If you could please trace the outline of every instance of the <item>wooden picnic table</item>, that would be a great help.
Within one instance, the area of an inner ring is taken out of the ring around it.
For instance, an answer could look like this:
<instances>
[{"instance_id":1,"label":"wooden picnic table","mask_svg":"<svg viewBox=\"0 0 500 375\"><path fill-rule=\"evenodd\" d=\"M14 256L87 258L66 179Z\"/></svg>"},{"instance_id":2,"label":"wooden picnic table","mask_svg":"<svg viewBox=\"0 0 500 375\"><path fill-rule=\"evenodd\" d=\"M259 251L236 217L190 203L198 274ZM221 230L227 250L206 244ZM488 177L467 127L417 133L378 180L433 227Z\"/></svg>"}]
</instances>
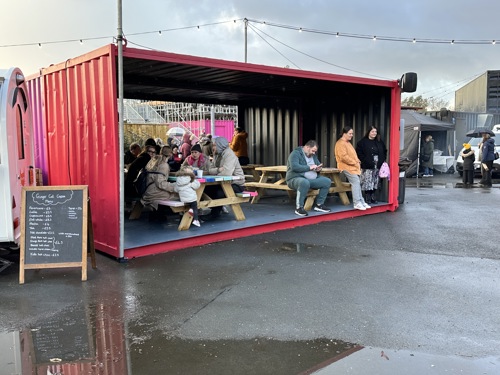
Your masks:
<instances>
[{"instance_id":1,"label":"wooden picnic table","mask_svg":"<svg viewBox=\"0 0 500 375\"><path fill-rule=\"evenodd\" d=\"M236 195L231 185L231 183L239 178L235 176L205 176L202 178L196 178L200 183L200 187L196 190L199 209L216 207L221 206L229 206L231 207L237 221L241 221L246 219L243 211L240 205L242 203L249 202L251 197L241 197ZM178 227L179 232L180 231L189 229L193 218L188 212L190 207L179 201L168 200L159 200L158 204L171 207L172 211L178 213L184 213ZM204 193L205 187L210 185L220 185L225 194L225 198L213 199ZM174 176L169 176L169 181L174 182L177 178ZM139 202L135 203L141 206L143 205Z\"/></svg>"},{"instance_id":2,"label":"wooden picnic table","mask_svg":"<svg viewBox=\"0 0 500 375\"><path fill-rule=\"evenodd\" d=\"M260 172L255 168L264 167L264 165L258 164L248 164L241 167L245 173L245 177L247 181L251 181L258 182L260 179Z\"/></svg>"},{"instance_id":3,"label":"wooden picnic table","mask_svg":"<svg viewBox=\"0 0 500 375\"><path fill-rule=\"evenodd\" d=\"M291 200L296 196L296 191L288 187L286 183L286 165L281 165L279 166L274 166L256 167L255 170L261 173L260 178L258 182L248 182L244 185L249 188L254 188L258 193L258 195L252 198L252 204L257 203L264 194L267 189L286 190ZM349 205L350 203L347 192L351 191L351 185L346 182L342 182L340 175L341 171L336 168L331 168L323 167L319 173L324 176L330 178L332 185L329 190L329 193L337 193L340 199L344 205ZM311 209L313 205L315 197L318 193L319 189L311 189L309 192L305 202L304 208L307 210ZM276 175L279 178L276 180Z\"/></svg>"}]
</instances>

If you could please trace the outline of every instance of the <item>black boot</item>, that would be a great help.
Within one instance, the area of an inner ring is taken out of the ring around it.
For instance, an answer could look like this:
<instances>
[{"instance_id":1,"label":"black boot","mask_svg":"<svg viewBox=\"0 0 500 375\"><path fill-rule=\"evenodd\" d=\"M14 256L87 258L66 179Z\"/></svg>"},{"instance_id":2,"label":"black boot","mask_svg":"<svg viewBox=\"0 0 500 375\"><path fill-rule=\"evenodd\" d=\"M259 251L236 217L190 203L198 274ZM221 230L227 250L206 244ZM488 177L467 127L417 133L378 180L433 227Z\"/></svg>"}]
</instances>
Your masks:
<instances>
[{"instance_id":1,"label":"black boot","mask_svg":"<svg viewBox=\"0 0 500 375\"><path fill-rule=\"evenodd\" d=\"M376 204L379 202L376 200L374 192L371 192L370 197L369 203Z\"/></svg>"}]
</instances>

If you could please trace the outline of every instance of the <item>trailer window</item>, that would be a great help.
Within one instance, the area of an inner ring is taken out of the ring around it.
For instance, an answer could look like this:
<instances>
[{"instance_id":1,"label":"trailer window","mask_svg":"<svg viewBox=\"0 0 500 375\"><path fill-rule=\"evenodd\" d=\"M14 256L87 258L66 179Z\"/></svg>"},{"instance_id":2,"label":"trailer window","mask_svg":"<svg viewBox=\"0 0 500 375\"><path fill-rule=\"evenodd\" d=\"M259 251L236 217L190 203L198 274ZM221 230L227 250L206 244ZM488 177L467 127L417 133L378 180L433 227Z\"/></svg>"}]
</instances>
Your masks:
<instances>
[{"instance_id":1,"label":"trailer window","mask_svg":"<svg viewBox=\"0 0 500 375\"><path fill-rule=\"evenodd\" d=\"M23 118L21 109L19 105L17 105L16 108L16 116L17 132L18 154L19 161L20 160L25 159L24 140L24 133Z\"/></svg>"}]
</instances>

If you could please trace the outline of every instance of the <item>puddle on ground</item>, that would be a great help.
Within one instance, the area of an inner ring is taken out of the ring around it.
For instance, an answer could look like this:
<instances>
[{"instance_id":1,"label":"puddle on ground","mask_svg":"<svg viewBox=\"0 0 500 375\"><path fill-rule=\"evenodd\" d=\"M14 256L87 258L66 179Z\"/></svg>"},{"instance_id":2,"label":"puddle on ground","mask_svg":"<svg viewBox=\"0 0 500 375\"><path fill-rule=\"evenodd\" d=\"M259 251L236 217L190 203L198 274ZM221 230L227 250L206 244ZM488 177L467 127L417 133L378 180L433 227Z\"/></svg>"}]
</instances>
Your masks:
<instances>
[{"instance_id":1,"label":"puddle on ground","mask_svg":"<svg viewBox=\"0 0 500 375\"><path fill-rule=\"evenodd\" d=\"M400 350L370 347L325 338L296 341L281 341L269 338L202 340L188 339L170 335L139 320L126 322L123 316L123 306L115 304L108 305L100 304L85 306L81 304L68 308L18 331L0 332L0 373L15 375L84 375L174 374L261 375L307 375L362 374L390 375L403 372L408 375L456 373L465 374L496 374L500 365L500 358L474 358L454 356L443 356Z\"/></svg>"},{"instance_id":2,"label":"puddle on ground","mask_svg":"<svg viewBox=\"0 0 500 375\"><path fill-rule=\"evenodd\" d=\"M89 374L102 375L117 374L121 375L134 374L253 374L257 375L270 374L276 375L309 374L314 370L361 349L360 346L336 340L324 339L301 341L281 341L265 338L257 338L245 340L192 340L175 337L169 337L159 330L143 332L145 328L138 324L127 324L110 317L109 311L101 305L91 309L86 308L66 310L21 331L7 332L0 333L0 368L8 374L34 374L61 375Z\"/></svg>"},{"instance_id":3,"label":"puddle on ground","mask_svg":"<svg viewBox=\"0 0 500 375\"><path fill-rule=\"evenodd\" d=\"M276 250L279 252L295 252L297 253L309 251L314 248L314 246L310 244L289 242L283 242Z\"/></svg>"}]
</instances>

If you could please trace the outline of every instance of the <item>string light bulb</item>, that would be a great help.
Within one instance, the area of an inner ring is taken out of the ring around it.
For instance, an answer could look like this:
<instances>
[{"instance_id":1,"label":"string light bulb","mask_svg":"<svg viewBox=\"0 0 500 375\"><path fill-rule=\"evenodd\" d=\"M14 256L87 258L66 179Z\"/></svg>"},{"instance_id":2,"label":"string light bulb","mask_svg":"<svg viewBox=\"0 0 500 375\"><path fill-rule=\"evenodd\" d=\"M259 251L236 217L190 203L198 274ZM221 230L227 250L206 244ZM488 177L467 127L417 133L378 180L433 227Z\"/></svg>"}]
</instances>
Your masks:
<instances>
[{"instance_id":1,"label":"string light bulb","mask_svg":"<svg viewBox=\"0 0 500 375\"><path fill-rule=\"evenodd\" d=\"M302 32L302 28L299 28L299 32Z\"/></svg>"},{"instance_id":2,"label":"string light bulb","mask_svg":"<svg viewBox=\"0 0 500 375\"><path fill-rule=\"evenodd\" d=\"M79 41L81 45L83 44L83 40L81 38L80 41Z\"/></svg>"},{"instance_id":3,"label":"string light bulb","mask_svg":"<svg viewBox=\"0 0 500 375\"><path fill-rule=\"evenodd\" d=\"M414 37L412 43L416 43L416 39Z\"/></svg>"},{"instance_id":4,"label":"string light bulb","mask_svg":"<svg viewBox=\"0 0 500 375\"><path fill-rule=\"evenodd\" d=\"M454 44L455 41L453 40L451 40L451 44Z\"/></svg>"},{"instance_id":5,"label":"string light bulb","mask_svg":"<svg viewBox=\"0 0 500 375\"><path fill-rule=\"evenodd\" d=\"M38 43L39 48L43 47L42 46L42 44L40 43Z\"/></svg>"},{"instance_id":6,"label":"string light bulb","mask_svg":"<svg viewBox=\"0 0 500 375\"><path fill-rule=\"evenodd\" d=\"M373 36L373 41L376 41L377 39L377 37L375 36Z\"/></svg>"},{"instance_id":7,"label":"string light bulb","mask_svg":"<svg viewBox=\"0 0 500 375\"><path fill-rule=\"evenodd\" d=\"M162 31L160 29L158 32L159 35L162 35Z\"/></svg>"},{"instance_id":8,"label":"string light bulb","mask_svg":"<svg viewBox=\"0 0 500 375\"><path fill-rule=\"evenodd\" d=\"M496 40L493 40L492 43L494 46L496 44Z\"/></svg>"}]
</instances>

